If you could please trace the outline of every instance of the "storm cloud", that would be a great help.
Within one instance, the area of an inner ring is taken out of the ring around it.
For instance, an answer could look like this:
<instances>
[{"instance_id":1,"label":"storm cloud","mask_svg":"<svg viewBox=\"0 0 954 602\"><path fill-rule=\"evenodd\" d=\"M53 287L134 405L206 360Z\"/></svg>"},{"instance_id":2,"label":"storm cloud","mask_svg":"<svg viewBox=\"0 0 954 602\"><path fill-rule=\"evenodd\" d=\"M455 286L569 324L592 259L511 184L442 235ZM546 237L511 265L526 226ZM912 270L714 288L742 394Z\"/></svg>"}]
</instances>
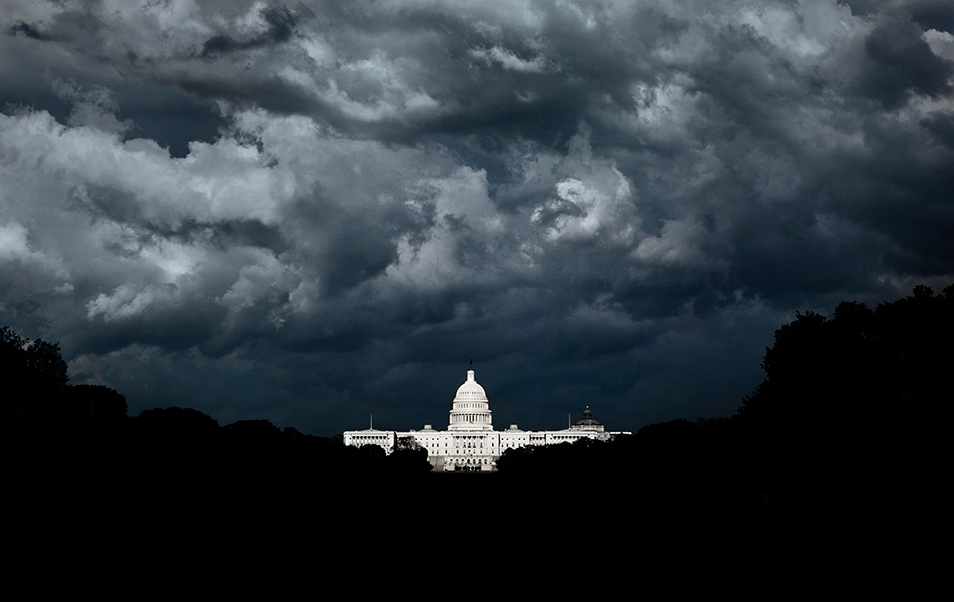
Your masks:
<instances>
[{"instance_id":1,"label":"storm cloud","mask_svg":"<svg viewBox=\"0 0 954 602\"><path fill-rule=\"evenodd\" d=\"M224 422L256 417L321 435L363 426L372 412L377 426L401 429L441 423L471 357L500 425L556 429L588 405L610 428L632 430L652 421L730 414L760 380L759 362L775 328L803 309L830 312L841 299L875 303L906 295L917 282L940 288L954 281L954 21L948 1L836 2L826 0L734 2L299 2L12 2L0 6L0 322L27 336L61 343L74 383L105 384L126 394L131 413L158 406L192 406Z\"/></svg>"}]
</instances>

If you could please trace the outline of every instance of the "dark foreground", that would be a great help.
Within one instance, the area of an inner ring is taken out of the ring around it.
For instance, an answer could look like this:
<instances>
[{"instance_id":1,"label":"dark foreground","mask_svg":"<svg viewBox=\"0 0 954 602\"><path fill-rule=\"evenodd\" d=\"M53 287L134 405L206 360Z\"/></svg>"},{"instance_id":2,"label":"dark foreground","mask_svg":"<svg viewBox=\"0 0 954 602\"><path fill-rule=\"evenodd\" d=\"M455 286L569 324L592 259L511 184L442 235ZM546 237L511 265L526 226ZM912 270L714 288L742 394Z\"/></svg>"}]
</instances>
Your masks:
<instances>
[{"instance_id":1,"label":"dark foreground","mask_svg":"<svg viewBox=\"0 0 954 602\"><path fill-rule=\"evenodd\" d=\"M932 551L931 544L950 534L950 520L935 501L831 499L829 504L803 500L775 505L762 493L728 500L694 491L636 492L625 481L594 482L568 476L561 483L511 479L502 474L426 474L407 479L354 480L342 488L331 482L321 495L217 497L154 499L128 497L75 499L67 493L18 508L9 544L20 551L20 561L39 562L43 567L108 565L113 570L162 574L164 579L188 578L288 582L343 583L358 589L437 587L467 575L468 587L487 593L518 585L555 592L577 588L634 587L661 582L680 591L688 587L764 587L778 593L804 583L836 579L825 587L856 580L867 587L889 573L916 576L923 584L944 573L945 556Z\"/></svg>"}]
</instances>

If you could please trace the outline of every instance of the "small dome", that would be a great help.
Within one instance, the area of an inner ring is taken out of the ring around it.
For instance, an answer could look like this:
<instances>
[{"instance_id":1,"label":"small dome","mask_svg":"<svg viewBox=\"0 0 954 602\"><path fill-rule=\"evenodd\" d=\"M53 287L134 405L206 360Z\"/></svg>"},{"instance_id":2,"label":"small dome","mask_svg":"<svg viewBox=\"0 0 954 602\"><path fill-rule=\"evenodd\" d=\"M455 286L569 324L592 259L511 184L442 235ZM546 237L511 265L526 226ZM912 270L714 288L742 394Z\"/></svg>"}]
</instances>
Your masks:
<instances>
[{"instance_id":1,"label":"small dome","mask_svg":"<svg viewBox=\"0 0 954 602\"><path fill-rule=\"evenodd\" d=\"M602 424L596 420L592 418L592 413L587 405L583 414L583 418L575 423L574 424L575 427L583 427L590 426L594 427L598 426L602 426Z\"/></svg>"}]
</instances>

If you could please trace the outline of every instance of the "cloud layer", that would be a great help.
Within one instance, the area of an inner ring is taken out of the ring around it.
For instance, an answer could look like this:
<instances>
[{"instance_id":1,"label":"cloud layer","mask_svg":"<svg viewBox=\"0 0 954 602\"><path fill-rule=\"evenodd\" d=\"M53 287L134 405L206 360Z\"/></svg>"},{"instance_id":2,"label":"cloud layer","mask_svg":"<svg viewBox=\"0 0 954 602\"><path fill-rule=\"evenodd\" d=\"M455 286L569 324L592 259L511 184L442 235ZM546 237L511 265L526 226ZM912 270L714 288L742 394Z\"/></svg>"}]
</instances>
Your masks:
<instances>
[{"instance_id":1,"label":"cloud layer","mask_svg":"<svg viewBox=\"0 0 954 602\"><path fill-rule=\"evenodd\" d=\"M132 412L159 405L189 405L225 421L262 417L320 435L362 426L373 411L378 426L405 428L441 423L468 359L474 358L500 423L553 429L588 404L609 427L631 429L656 420L730 413L759 380L758 363L775 327L798 309L829 310L843 298L874 303L906 294L915 282L944 286L954 280L954 15L949 2L543 2L302 2L298 4L193 1L5 2L0 13L0 243L0 320L28 336L61 342L75 382L106 384L127 394Z\"/></svg>"}]
</instances>

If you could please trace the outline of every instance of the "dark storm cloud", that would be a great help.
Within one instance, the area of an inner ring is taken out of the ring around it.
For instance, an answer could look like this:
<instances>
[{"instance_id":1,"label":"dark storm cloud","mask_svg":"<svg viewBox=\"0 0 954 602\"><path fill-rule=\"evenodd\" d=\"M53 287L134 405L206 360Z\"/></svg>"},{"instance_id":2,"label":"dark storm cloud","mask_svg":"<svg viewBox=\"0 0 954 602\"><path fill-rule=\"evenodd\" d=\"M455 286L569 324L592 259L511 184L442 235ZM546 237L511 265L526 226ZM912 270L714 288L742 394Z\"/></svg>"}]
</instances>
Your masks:
<instances>
[{"instance_id":1,"label":"dark storm cloud","mask_svg":"<svg viewBox=\"0 0 954 602\"><path fill-rule=\"evenodd\" d=\"M933 97L950 93L952 88L949 80L954 70L952 63L935 55L922 37L922 29L902 15L891 19L874 29L865 42L865 52L872 63L863 77L861 87L865 93L877 99L889 108L896 108L902 105L908 96L915 93Z\"/></svg>"},{"instance_id":2,"label":"dark storm cloud","mask_svg":"<svg viewBox=\"0 0 954 602\"><path fill-rule=\"evenodd\" d=\"M872 303L898 296L921 280L939 287L953 279L954 49L949 2L636 2L390 3L201 2L136 4L11 2L0 10L7 36L0 36L0 283L0 319L62 343L76 379L117 387L137 410L151 405L190 404L225 421L258 416L322 434L361 425L370 411L386 426L407 428L440 421L468 358L474 357L500 421L553 429L589 402L612 428L636 428L649 421L733 411L759 379L758 364L774 328L797 309L826 311L847 297Z\"/></svg>"},{"instance_id":3,"label":"dark storm cloud","mask_svg":"<svg viewBox=\"0 0 954 602\"><path fill-rule=\"evenodd\" d=\"M33 26L22 21L18 21L8 29L8 33L12 36L20 35L39 40L43 38L42 34Z\"/></svg>"},{"instance_id":4,"label":"dark storm cloud","mask_svg":"<svg viewBox=\"0 0 954 602\"><path fill-rule=\"evenodd\" d=\"M950 149L954 150L954 113L947 114L941 113L932 116L921 121L920 124L927 129Z\"/></svg>"},{"instance_id":5,"label":"dark storm cloud","mask_svg":"<svg viewBox=\"0 0 954 602\"><path fill-rule=\"evenodd\" d=\"M205 57L216 54L238 50L244 50L288 41L292 34L297 20L295 16L286 6L267 6L259 12L268 25L268 30L247 40L238 41L226 34L219 34L209 39L203 44L201 56Z\"/></svg>"},{"instance_id":6,"label":"dark storm cloud","mask_svg":"<svg viewBox=\"0 0 954 602\"><path fill-rule=\"evenodd\" d=\"M944 0L921 0L907 3L903 5L905 11L910 13L914 21L920 25L925 31L931 29L949 32L954 32L954 5Z\"/></svg>"}]
</instances>

